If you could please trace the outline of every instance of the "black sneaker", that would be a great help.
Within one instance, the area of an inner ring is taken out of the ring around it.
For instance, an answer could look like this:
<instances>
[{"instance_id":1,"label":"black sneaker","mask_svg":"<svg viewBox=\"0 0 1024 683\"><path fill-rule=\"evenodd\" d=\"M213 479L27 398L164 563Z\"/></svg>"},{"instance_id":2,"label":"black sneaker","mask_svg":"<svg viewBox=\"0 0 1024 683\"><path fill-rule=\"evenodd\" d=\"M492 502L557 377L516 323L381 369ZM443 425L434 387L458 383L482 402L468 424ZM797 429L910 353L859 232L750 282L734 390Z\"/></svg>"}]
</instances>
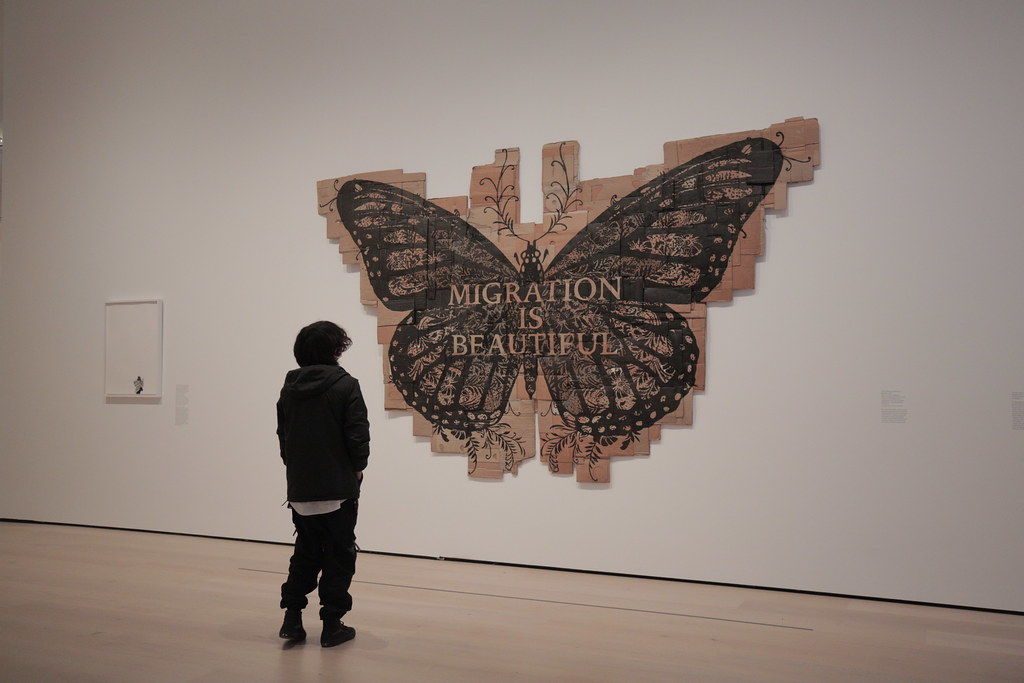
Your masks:
<instances>
[{"instance_id":1,"label":"black sneaker","mask_svg":"<svg viewBox=\"0 0 1024 683\"><path fill-rule=\"evenodd\" d=\"M306 639L306 633L303 627L302 621L301 610L297 609L286 609L284 619L278 636L283 639L295 641L300 641Z\"/></svg>"},{"instance_id":2,"label":"black sneaker","mask_svg":"<svg viewBox=\"0 0 1024 683\"><path fill-rule=\"evenodd\" d=\"M354 638L356 633L354 628L347 626L341 622L340 618L323 620L323 630L321 636L321 647L332 647L344 642L348 641Z\"/></svg>"}]
</instances>

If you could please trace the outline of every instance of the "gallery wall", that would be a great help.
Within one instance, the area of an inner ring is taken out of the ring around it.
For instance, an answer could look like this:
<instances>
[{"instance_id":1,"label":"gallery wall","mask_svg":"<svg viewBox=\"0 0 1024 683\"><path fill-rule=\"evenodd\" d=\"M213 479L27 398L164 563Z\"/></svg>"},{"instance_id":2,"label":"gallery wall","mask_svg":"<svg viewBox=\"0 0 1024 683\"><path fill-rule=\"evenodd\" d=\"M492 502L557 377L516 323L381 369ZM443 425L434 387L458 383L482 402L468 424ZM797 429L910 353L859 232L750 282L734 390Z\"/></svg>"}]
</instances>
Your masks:
<instances>
[{"instance_id":1,"label":"gallery wall","mask_svg":"<svg viewBox=\"0 0 1024 683\"><path fill-rule=\"evenodd\" d=\"M371 410L373 440L358 535L365 549L618 572L1023 610L1024 431L1013 430L1011 396L1024 390L1020 182L1024 6L1018 3L556 2L497 3L167 2L6 2L4 24L4 153L0 329L0 516L282 541L291 539L273 409L298 327L317 319L337 320L357 341L341 362L360 379ZM411 436L411 417L384 413L374 310L359 305L357 268L343 264L315 209L315 180L383 168L426 172L429 197L466 194L471 166L491 162L496 147L518 146L522 153L523 220L540 219L540 149L547 141L580 140L582 177L615 176L661 161L662 142L764 127L794 115L820 119L823 160L812 183L790 187L788 211L770 216L755 291L709 309L707 391L696 396L693 428L667 428L650 456L612 462L612 484L590 486L550 474L535 460L502 482L468 480L463 456L430 455L428 441ZM104 301L153 298L164 300L164 398L158 403L107 403L104 398ZM903 392L907 420L883 423L881 400L885 391Z\"/></svg>"}]
</instances>

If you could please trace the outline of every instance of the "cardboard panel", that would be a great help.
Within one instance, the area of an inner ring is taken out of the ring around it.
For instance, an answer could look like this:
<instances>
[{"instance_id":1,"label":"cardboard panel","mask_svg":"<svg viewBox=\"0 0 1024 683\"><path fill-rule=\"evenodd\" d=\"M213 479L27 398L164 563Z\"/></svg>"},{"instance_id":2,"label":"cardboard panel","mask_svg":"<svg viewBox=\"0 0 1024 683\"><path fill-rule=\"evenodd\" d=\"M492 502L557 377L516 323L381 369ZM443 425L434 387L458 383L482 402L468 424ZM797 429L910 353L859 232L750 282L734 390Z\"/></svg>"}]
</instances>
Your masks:
<instances>
[{"instance_id":1,"label":"cardboard panel","mask_svg":"<svg viewBox=\"0 0 1024 683\"><path fill-rule=\"evenodd\" d=\"M574 140L551 143L542 148L543 219L537 223L520 222L519 148L498 148L492 161L470 169L467 195L426 200L426 175L397 169L347 175L316 182L317 209L347 264L359 264L359 300L378 311L377 342L383 345L384 407L411 413L413 434L430 438L432 452L466 454L469 477L498 480L535 456L552 472L586 483L609 483L611 458L653 453L663 424L685 426L694 424L694 395L706 386L708 304L733 301L733 291L754 289L758 256L764 253L766 211L786 209L788 184L808 182L821 159L818 120L796 117L763 129L666 142L663 161L643 165L616 177L580 179L580 144ZM336 205L342 185L358 178L384 185L349 185L359 226L343 224ZM379 305L373 282L391 307Z\"/></svg>"}]
</instances>

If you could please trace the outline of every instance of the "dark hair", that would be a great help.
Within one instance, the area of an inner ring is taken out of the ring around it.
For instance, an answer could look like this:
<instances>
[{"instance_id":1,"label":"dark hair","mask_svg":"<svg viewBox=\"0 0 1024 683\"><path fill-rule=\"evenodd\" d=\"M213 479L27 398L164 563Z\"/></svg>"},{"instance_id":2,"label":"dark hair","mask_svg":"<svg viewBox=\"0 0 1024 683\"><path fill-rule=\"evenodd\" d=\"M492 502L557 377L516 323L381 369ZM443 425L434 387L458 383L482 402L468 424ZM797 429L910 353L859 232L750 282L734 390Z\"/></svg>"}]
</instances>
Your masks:
<instances>
[{"instance_id":1,"label":"dark hair","mask_svg":"<svg viewBox=\"0 0 1024 683\"><path fill-rule=\"evenodd\" d=\"M339 356L351 346L352 341L344 330L333 322L327 321L319 321L306 326L300 330L296 338L293 350L296 361L300 366L336 364Z\"/></svg>"}]
</instances>

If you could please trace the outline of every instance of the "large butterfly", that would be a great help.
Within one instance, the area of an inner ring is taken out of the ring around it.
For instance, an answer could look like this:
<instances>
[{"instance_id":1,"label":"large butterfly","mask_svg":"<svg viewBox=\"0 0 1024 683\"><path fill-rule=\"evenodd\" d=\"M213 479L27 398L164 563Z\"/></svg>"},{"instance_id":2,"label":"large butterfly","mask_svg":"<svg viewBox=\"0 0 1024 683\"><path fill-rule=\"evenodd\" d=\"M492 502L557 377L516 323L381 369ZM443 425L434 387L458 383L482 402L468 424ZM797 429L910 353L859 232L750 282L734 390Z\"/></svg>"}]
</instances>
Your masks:
<instances>
[{"instance_id":1,"label":"large butterfly","mask_svg":"<svg viewBox=\"0 0 1024 683\"><path fill-rule=\"evenodd\" d=\"M417 195L385 183L355 178L341 185L337 195L338 216L360 250L368 277L379 302L393 311L410 311L393 334L388 353L394 382L407 403L437 427L465 433L492 427L501 420L520 372L528 392L533 396L540 371L560 415L585 435L613 437L633 435L671 413L694 386L699 349L685 317L669 305L701 302L721 281L745 223L776 183L784 158L780 147L767 138L755 137L719 147L671 169L613 203L572 238L546 265L536 239L527 240L514 265L487 237L460 217ZM493 302L452 298L466 286L515 283L517 291L583 279L619 284L614 300L555 297L520 301L510 297ZM512 339L521 334L524 319L539 325L530 331L556 343L562 333L600 335L601 347L560 349L536 344L495 352L453 352L455 340L474 335Z\"/></svg>"}]
</instances>

